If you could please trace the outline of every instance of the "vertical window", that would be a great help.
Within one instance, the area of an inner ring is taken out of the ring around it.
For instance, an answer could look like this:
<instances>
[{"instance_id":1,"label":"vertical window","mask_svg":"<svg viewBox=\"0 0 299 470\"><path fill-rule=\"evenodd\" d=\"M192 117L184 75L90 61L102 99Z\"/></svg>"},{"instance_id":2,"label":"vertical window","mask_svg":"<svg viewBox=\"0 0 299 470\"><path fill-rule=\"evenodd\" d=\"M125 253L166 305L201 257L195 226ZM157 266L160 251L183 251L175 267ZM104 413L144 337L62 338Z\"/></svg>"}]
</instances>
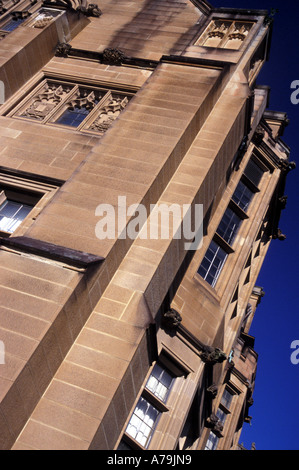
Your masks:
<instances>
[{"instance_id":1,"label":"vertical window","mask_svg":"<svg viewBox=\"0 0 299 470\"><path fill-rule=\"evenodd\" d=\"M227 253L214 241L212 241L199 268L198 272L203 278L205 280L213 287L215 286L219 276L224 264L227 257Z\"/></svg>"},{"instance_id":2,"label":"vertical window","mask_svg":"<svg viewBox=\"0 0 299 470\"><path fill-rule=\"evenodd\" d=\"M247 217L246 213L250 203L254 195L258 190L258 186L265 171L251 158L248 163L242 176L231 198L230 204L225 211L212 240L202 261L197 271L199 275L213 287L215 286L223 267L229 253L233 252L232 246L236 238L239 229L243 221Z\"/></svg>"},{"instance_id":3,"label":"vertical window","mask_svg":"<svg viewBox=\"0 0 299 470\"><path fill-rule=\"evenodd\" d=\"M245 212L247 212L247 210L253 197L254 193L247 187L245 183L240 180L232 197L232 200Z\"/></svg>"},{"instance_id":4,"label":"vertical window","mask_svg":"<svg viewBox=\"0 0 299 470\"><path fill-rule=\"evenodd\" d=\"M209 435L208 439L206 443L205 450L216 450L219 440L219 438L211 431Z\"/></svg>"},{"instance_id":5,"label":"vertical window","mask_svg":"<svg viewBox=\"0 0 299 470\"><path fill-rule=\"evenodd\" d=\"M216 415L223 427L227 418L230 413L229 409L230 409L232 401L234 394L229 389L225 388L224 392L223 392L219 406L217 410ZM205 446L205 450L216 450L219 442L219 438L223 436L219 433L219 437L212 431L211 431Z\"/></svg>"},{"instance_id":6,"label":"vertical window","mask_svg":"<svg viewBox=\"0 0 299 470\"><path fill-rule=\"evenodd\" d=\"M141 446L146 447L152 435L158 418L160 414L158 410L145 399L141 397L138 402L126 430L126 433L135 439Z\"/></svg>"},{"instance_id":7,"label":"vertical window","mask_svg":"<svg viewBox=\"0 0 299 470\"><path fill-rule=\"evenodd\" d=\"M221 400L221 404L227 408L228 409L230 409L231 403L233 398L233 394L227 389L225 389L222 396Z\"/></svg>"},{"instance_id":8,"label":"vertical window","mask_svg":"<svg viewBox=\"0 0 299 470\"><path fill-rule=\"evenodd\" d=\"M165 369L158 364L156 364L145 387L152 392L158 399L165 403L167 399L169 393L174 379L172 375Z\"/></svg>"},{"instance_id":9,"label":"vertical window","mask_svg":"<svg viewBox=\"0 0 299 470\"><path fill-rule=\"evenodd\" d=\"M217 233L230 245L232 245L242 221L240 217L239 218L232 209L228 207L225 212L219 225L217 229Z\"/></svg>"},{"instance_id":10,"label":"vertical window","mask_svg":"<svg viewBox=\"0 0 299 470\"><path fill-rule=\"evenodd\" d=\"M264 172L260 166L253 160L251 158L248 163L244 171L245 176L257 187L258 187Z\"/></svg>"},{"instance_id":11,"label":"vertical window","mask_svg":"<svg viewBox=\"0 0 299 470\"><path fill-rule=\"evenodd\" d=\"M169 394L175 380L175 376L161 363L156 363L151 373L140 398L131 416L123 437L117 449L122 450L141 448L147 448L153 435L155 428L162 413L168 411L166 404Z\"/></svg>"}]
</instances>

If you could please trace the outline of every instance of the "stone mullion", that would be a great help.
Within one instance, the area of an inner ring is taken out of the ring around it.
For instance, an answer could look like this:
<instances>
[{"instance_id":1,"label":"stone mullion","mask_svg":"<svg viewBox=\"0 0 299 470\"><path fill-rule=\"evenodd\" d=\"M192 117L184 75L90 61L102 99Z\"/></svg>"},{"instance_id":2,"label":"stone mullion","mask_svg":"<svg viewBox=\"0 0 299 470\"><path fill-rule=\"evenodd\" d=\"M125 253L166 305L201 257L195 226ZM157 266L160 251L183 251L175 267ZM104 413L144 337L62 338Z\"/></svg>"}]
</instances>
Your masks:
<instances>
[{"instance_id":1,"label":"stone mullion","mask_svg":"<svg viewBox=\"0 0 299 470\"><path fill-rule=\"evenodd\" d=\"M83 129L85 130L89 130L89 124L91 125L94 120L96 119L97 115L97 114L109 99L112 95L111 90L108 90L99 102L95 105L93 109L83 121L79 127L78 126L77 130L81 130L87 126L88 126L88 129Z\"/></svg>"},{"instance_id":2,"label":"stone mullion","mask_svg":"<svg viewBox=\"0 0 299 470\"><path fill-rule=\"evenodd\" d=\"M55 120L51 121L52 117L56 117L56 119L61 116L62 112L66 110L65 106L71 99L79 89L79 85L75 85L72 89L61 101L48 115L43 121L43 125L50 122L55 123ZM64 108L63 110L61 109Z\"/></svg>"}]
</instances>

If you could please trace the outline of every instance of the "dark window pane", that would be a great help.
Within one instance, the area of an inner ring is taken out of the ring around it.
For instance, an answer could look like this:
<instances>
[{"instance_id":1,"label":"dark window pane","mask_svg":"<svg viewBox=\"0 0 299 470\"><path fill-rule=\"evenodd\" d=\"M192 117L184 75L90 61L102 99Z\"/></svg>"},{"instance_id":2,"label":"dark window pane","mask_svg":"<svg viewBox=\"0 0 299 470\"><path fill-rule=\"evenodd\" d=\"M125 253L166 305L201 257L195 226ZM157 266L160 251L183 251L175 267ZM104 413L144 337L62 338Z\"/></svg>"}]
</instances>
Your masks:
<instances>
[{"instance_id":1,"label":"dark window pane","mask_svg":"<svg viewBox=\"0 0 299 470\"><path fill-rule=\"evenodd\" d=\"M218 227L217 232L227 243L231 245L236 237L237 233L242 221L235 213L232 209L228 208L227 208Z\"/></svg>"},{"instance_id":2,"label":"dark window pane","mask_svg":"<svg viewBox=\"0 0 299 470\"><path fill-rule=\"evenodd\" d=\"M68 109L60 116L56 122L56 123L77 128L79 126L89 113L90 111L88 110L84 107L80 108L76 107L73 109Z\"/></svg>"},{"instance_id":3,"label":"dark window pane","mask_svg":"<svg viewBox=\"0 0 299 470\"><path fill-rule=\"evenodd\" d=\"M259 184L264 172L253 160L249 160L249 161L245 169L244 173L247 177L254 185L258 187Z\"/></svg>"},{"instance_id":4,"label":"dark window pane","mask_svg":"<svg viewBox=\"0 0 299 470\"><path fill-rule=\"evenodd\" d=\"M213 287L215 286L219 276L224 264L227 257L227 254L216 242L212 241L200 266L198 270L198 274L200 275ZM206 270L206 264L208 260L209 266Z\"/></svg>"},{"instance_id":5,"label":"dark window pane","mask_svg":"<svg viewBox=\"0 0 299 470\"><path fill-rule=\"evenodd\" d=\"M253 196L253 192L241 181L240 181L237 186L235 191L232 197L232 200L245 212L246 212L248 208Z\"/></svg>"},{"instance_id":6,"label":"dark window pane","mask_svg":"<svg viewBox=\"0 0 299 470\"><path fill-rule=\"evenodd\" d=\"M13 19L9 20L6 24L1 27L1 29L5 31L10 32L14 31L18 26L24 22L24 19L18 18L20 19Z\"/></svg>"},{"instance_id":7,"label":"dark window pane","mask_svg":"<svg viewBox=\"0 0 299 470\"><path fill-rule=\"evenodd\" d=\"M219 408L218 409L216 413L217 418L218 417L222 424L223 425L224 425L227 415L228 414L224 412L224 411Z\"/></svg>"},{"instance_id":8,"label":"dark window pane","mask_svg":"<svg viewBox=\"0 0 299 470\"><path fill-rule=\"evenodd\" d=\"M128 445L124 440L121 440L117 449L118 450L133 450L133 448Z\"/></svg>"},{"instance_id":9,"label":"dark window pane","mask_svg":"<svg viewBox=\"0 0 299 470\"><path fill-rule=\"evenodd\" d=\"M233 395L226 389L225 389L222 396L221 401L222 404L228 409L229 409L232 401Z\"/></svg>"}]
</instances>

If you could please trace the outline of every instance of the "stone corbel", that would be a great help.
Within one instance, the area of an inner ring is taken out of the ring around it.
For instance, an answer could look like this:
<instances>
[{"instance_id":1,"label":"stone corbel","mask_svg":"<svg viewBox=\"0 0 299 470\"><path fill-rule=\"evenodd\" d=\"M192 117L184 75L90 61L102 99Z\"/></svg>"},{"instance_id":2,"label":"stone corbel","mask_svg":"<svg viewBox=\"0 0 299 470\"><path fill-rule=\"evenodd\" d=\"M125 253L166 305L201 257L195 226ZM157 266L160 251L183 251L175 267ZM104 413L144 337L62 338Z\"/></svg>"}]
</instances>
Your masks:
<instances>
[{"instance_id":1,"label":"stone corbel","mask_svg":"<svg viewBox=\"0 0 299 470\"><path fill-rule=\"evenodd\" d=\"M101 17L102 12L98 6L94 3L88 4L86 0L43 0L44 6L63 7L67 9L81 13L87 16L97 17Z\"/></svg>"},{"instance_id":2,"label":"stone corbel","mask_svg":"<svg viewBox=\"0 0 299 470\"><path fill-rule=\"evenodd\" d=\"M225 353L220 349L207 346L206 345L203 351L200 355L201 359L206 363L212 364L213 365L217 363L221 363L227 359L227 357Z\"/></svg>"},{"instance_id":3,"label":"stone corbel","mask_svg":"<svg viewBox=\"0 0 299 470\"><path fill-rule=\"evenodd\" d=\"M121 65L122 61L126 58L125 53L119 49L115 48L106 48L103 52L103 62L108 64L115 65Z\"/></svg>"},{"instance_id":4,"label":"stone corbel","mask_svg":"<svg viewBox=\"0 0 299 470\"><path fill-rule=\"evenodd\" d=\"M276 233L273 234L273 239L277 239L281 241L284 241L286 239L286 235L282 233L281 229L279 227L276 232Z\"/></svg>"},{"instance_id":5,"label":"stone corbel","mask_svg":"<svg viewBox=\"0 0 299 470\"><path fill-rule=\"evenodd\" d=\"M62 57L67 57L69 53L72 48L72 47L70 44L66 43L59 43L56 48L55 51L55 56Z\"/></svg>"},{"instance_id":6,"label":"stone corbel","mask_svg":"<svg viewBox=\"0 0 299 470\"><path fill-rule=\"evenodd\" d=\"M7 10L8 9L4 8L3 3L3 2L4 1L0 0L0 15L4 14Z\"/></svg>"},{"instance_id":7,"label":"stone corbel","mask_svg":"<svg viewBox=\"0 0 299 470\"><path fill-rule=\"evenodd\" d=\"M279 201L281 211L282 210L286 208L286 206L288 197L289 196L285 195L281 197L280 197L278 201Z\"/></svg>"},{"instance_id":8,"label":"stone corbel","mask_svg":"<svg viewBox=\"0 0 299 470\"><path fill-rule=\"evenodd\" d=\"M171 308L171 309L164 313L162 319L162 323L164 327L168 328L173 329L177 328L180 324L182 320L182 318L181 316L175 309Z\"/></svg>"},{"instance_id":9,"label":"stone corbel","mask_svg":"<svg viewBox=\"0 0 299 470\"><path fill-rule=\"evenodd\" d=\"M254 140L257 145L260 145L263 140L263 139L265 135L265 131L263 127L259 125L258 125L255 132L254 136Z\"/></svg>"},{"instance_id":10,"label":"stone corbel","mask_svg":"<svg viewBox=\"0 0 299 470\"><path fill-rule=\"evenodd\" d=\"M217 417L215 413L213 413L207 418L206 423L206 427L210 428L218 437L222 437L223 425L219 418Z\"/></svg>"},{"instance_id":11,"label":"stone corbel","mask_svg":"<svg viewBox=\"0 0 299 470\"><path fill-rule=\"evenodd\" d=\"M28 18L31 14L30 12L26 11L14 11L10 14L12 15L14 19L24 19Z\"/></svg>"},{"instance_id":12,"label":"stone corbel","mask_svg":"<svg viewBox=\"0 0 299 470\"><path fill-rule=\"evenodd\" d=\"M212 400L216 398L218 392L218 388L216 384L213 384L207 388L207 392L212 399Z\"/></svg>"}]
</instances>

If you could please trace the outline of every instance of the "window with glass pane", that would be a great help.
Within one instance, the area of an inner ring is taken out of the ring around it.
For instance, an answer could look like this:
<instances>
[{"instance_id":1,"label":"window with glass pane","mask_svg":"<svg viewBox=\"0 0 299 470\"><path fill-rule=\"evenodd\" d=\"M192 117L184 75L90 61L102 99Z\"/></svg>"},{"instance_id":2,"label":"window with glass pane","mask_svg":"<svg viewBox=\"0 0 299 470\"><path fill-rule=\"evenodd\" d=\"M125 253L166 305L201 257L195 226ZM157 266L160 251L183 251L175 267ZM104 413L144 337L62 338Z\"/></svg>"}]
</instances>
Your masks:
<instances>
[{"instance_id":1,"label":"window with glass pane","mask_svg":"<svg viewBox=\"0 0 299 470\"><path fill-rule=\"evenodd\" d=\"M215 286L219 276L224 264L227 257L227 253L214 241L212 241L199 268L197 273L201 276L213 287Z\"/></svg>"},{"instance_id":2,"label":"window with glass pane","mask_svg":"<svg viewBox=\"0 0 299 470\"><path fill-rule=\"evenodd\" d=\"M1 27L2 30L7 32L11 32L18 28L18 26L24 22L25 20L26 19L18 18L17 19L11 18L7 23L2 26Z\"/></svg>"},{"instance_id":3,"label":"window with glass pane","mask_svg":"<svg viewBox=\"0 0 299 470\"><path fill-rule=\"evenodd\" d=\"M244 171L244 173L251 182L252 182L257 188L264 173L264 172L259 165L254 162L253 160L249 160L249 161Z\"/></svg>"},{"instance_id":4,"label":"window with glass pane","mask_svg":"<svg viewBox=\"0 0 299 470\"><path fill-rule=\"evenodd\" d=\"M46 79L41 82L29 96L24 98L12 111L9 111L8 116L23 119L29 119L37 121L42 124L47 124L63 126L67 126L77 130L95 133L102 135L110 128L119 115L125 108L129 102L133 94L129 92L121 91L94 86L82 85L61 80L50 79Z\"/></svg>"},{"instance_id":5,"label":"window with glass pane","mask_svg":"<svg viewBox=\"0 0 299 470\"><path fill-rule=\"evenodd\" d=\"M57 119L56 123L58 124L65 125L73 127L78 127L86 117L89 113L90 111L84 107L80 108L79 107L75 107L72 109L68 109Z\"/></svg>"},{"instance_id":6,"label":"window with glass pane","mask_svg":"<svg viewBox=\"0 0 299 470\"><path fill-rule=\"evenodd\" d=\"M221 400L221 404L222 404L228 409L229 409L233 398L233 395L229 390L225 389L222 396Z\"/></svg>"},{"instance_id":7,"label":"window with glass pane","mask_svg":"<svg viewBox=\"0 0 299 470\"><path fill-rule=\"evenodd\" d=\"M171 388L174 378L167 370L163 368L157 363L154 367L152 372L146 385L146 388L152 392L156 397L165 403Z\"/></svg>"},{"instance_id":8,"label":"window with glass pane","mask_svg":"<svg viewBox=\"0 0 299 470\"><path fill-rule=\"evenodd\" d=\"M150 439L152 435L160 413L154 406L145 399L142 396L139 400L128 425L126 429L126 433L136 440L139 444L145 447L149 444Z\"/></svg>"},{"instance_id":9,"label":"window with glass pane","mask_svg":"<svg viewBox=\"0 0 299 470\"><path fill-rule=\"evenodd\" d=\"M33 206L28 205L6 199L0 206L0 230L10 233L13 233L29 213Z\"/></svg>"},{"instance_id":10,"label":"window with glass pane","mask_svg":"<svg viewBox=\"0 0 299 470\"><path fill-rule=\"evenodd\" d=\"M232 197L232 200L245 212L246 212L253 197L253 192L241 181L239 181L239 182L234 193Z\"/></svg>"},{"instance_id":11,"label":"window with glass pane","mask_svg":"<svg viewBox=\"0 0 299 470\"><path fill-rule=\"evenodd\" d=\"M237 233L242 221L235 213L233 210L228 207L225 212L217 229L217 233L229 244L231 245L236 237Z\"/></svg>"},{"instance_id":12,"label":"window with glass pane","mask_svg":"<svg viewBox=\"0 0 299 470\"><path fill-rule=\"evenodd\" d=\"M221 409L219 407L216 413L217 418L218 417L222 424L223 425L224 425L227 415L227 413Z\"/></svg>"},{"instance_id":13,"label":"window with glass pane","mask_svg":"<svg viewBox=\"0 0 299 470\"><path fill-rule=\"evenodd\" d=\"M219 438L212 432L211 431L208 439L206 443L205 450L216 450L219 440Z\"/></svg>"}]
</instances>

